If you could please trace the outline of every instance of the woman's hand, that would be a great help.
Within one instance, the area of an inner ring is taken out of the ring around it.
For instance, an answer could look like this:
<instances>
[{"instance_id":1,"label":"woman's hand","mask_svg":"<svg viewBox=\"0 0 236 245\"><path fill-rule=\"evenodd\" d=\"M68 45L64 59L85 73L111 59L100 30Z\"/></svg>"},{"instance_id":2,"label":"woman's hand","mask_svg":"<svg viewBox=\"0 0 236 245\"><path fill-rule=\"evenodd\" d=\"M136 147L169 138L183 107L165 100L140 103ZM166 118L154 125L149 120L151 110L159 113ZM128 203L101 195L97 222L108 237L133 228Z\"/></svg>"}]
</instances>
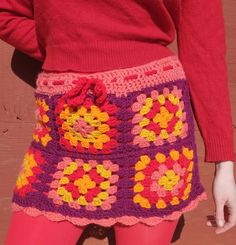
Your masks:
<instances>
[{"instance_id":1,"label":"woman's hand","mask_svg":"<svg viewBox=\"0 0 236 245\"><path fill-rule=\"evenodd\" d=\"M215 174L213 182L213 196L215 204L215 222L217 227L215 231L217 235L218 234L222 233L228 230L233 227L236 223L236 187L234 175L234 162L230 161L225 161L221 162L217 162L215 165ZM210 221L206 221L208 226L214 226ZM227 208L227 213L224 213L224 208Z\"/></svg>"}]
</instances>

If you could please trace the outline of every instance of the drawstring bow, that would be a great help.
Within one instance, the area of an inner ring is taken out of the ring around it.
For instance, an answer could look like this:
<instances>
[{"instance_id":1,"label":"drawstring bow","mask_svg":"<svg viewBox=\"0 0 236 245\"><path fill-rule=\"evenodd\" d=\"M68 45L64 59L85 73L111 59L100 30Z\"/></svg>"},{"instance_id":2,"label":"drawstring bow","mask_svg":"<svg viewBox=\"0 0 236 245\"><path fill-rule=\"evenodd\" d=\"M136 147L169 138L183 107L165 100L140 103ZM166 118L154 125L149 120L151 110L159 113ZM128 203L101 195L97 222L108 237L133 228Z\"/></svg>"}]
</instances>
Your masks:
<instances>
[{"instance_id":1,"label":"drawstring bow","mask_svg":"<svg viewBox=\"0 0 236 245\"><path fill-rule=\"evenodd\" d=\"M97 78L91 78L81 77L77 80L72 81L77 85L65 94L68 106L78 106L85 103L88 98L86 97L89 96L89 98L93 97L93 103L100 105L104 103L107 96L106 89L105 85L104 85L103 81Z\"/></svg>"}]
</instances>

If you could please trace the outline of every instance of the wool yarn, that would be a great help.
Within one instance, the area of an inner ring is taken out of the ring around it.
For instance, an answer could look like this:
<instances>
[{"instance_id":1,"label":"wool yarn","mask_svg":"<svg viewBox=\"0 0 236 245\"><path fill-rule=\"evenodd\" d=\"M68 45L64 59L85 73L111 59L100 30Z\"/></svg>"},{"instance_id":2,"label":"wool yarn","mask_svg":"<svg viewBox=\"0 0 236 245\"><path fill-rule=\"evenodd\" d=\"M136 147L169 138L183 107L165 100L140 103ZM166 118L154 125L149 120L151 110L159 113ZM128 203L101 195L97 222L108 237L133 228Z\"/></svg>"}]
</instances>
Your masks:
<instances>
[{"instance_id":1,"label":"wool yarn","mask_svg":"<svg viewBox=\"0 0 236 245\"><path fill-rule=\"evenodd\" d=\"M67 220L76 225L86 225L90 223L94 223L105 226L110 226L118 222L128 226L141 222L151 226L157 224L163 220L175 220L182 214L196 208L201 200L207 200L207 194L199 178L197 150L194 133L193 113L190 101L189 86L183 67L177 56L173 55L138 66L93 73L65 72L51 72L41 71L38 75L36 82L37 86L35 92L35 116L36 122L32 140L22 162L14 190L12 201L12 207L14 211L22 210L31 216L44 215L49 219L56 221Z\"/></svg>"}]
</instances>

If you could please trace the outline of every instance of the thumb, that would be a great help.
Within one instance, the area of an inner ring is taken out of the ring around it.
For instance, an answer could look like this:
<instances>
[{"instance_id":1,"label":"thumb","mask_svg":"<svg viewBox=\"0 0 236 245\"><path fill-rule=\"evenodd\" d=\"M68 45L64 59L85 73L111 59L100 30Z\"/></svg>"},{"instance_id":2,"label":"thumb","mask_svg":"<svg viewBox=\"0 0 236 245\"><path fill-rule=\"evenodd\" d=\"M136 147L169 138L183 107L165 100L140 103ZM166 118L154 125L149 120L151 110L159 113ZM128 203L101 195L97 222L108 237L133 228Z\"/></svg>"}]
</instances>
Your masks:
<instances>
[{"instance_id":1,"label":"thumb","mask_svg":"<svg viewBox=\"0 0 236 245\"><path fill-rule=\"evenodd\" d=\"M224 203L222 202L217 202L216 205L216 210L215 214L216 222L217 226L222 227L223 227L225 222L224 215Z\"/></svg>"}]
</instances>

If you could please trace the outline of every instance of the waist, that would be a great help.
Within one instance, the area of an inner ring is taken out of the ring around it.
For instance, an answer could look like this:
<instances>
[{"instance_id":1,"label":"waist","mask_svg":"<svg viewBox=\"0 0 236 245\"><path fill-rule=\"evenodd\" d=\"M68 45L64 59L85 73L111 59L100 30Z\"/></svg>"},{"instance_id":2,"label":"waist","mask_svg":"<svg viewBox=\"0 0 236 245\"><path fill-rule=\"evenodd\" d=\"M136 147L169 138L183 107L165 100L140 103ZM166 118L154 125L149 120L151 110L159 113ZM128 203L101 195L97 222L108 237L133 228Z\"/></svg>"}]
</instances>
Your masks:
<instances>
[{"instance_id":1,"label":"waist","mask_svg":"<svg viewBox=\"0 0 236 245\"><path fill-rule=\"evenodd\" d=\"M46 56L43 64L42 69L46 71L66 71L89 72L96 72L135 66L142 64L144 64L156 59L160 59L167 56L174 55L173 51L157 42L156 43L152 43L122 40L123 41L99 42L89 42L81 46L77 43L71 43L68 45L54 45L47 48Z\"/></svg>"},{"instance_id":2,"label":"waist","mask_svg":"<svg viewBox=\"0 0 236 245\"><path fill-rule=\"evenodd\" d=\"M133 91L140 90L151 85L165 83L169 81L184 79L186 78L184 70L181 63L179 59L176 55L170 55L159 59L155 59L152 61L141 65L118 69L113 69L105 71L93 72L74 72L70 71L62 72L43 71L39 73L36 82L36 92L46 94L50 96L57 94L62 94L66 92L75 87L79 80L94 78L102 81L105 86L108 93L115 94L119 97L123 95L127 96L128 93Z\"/></svg>"}]
</instances>

